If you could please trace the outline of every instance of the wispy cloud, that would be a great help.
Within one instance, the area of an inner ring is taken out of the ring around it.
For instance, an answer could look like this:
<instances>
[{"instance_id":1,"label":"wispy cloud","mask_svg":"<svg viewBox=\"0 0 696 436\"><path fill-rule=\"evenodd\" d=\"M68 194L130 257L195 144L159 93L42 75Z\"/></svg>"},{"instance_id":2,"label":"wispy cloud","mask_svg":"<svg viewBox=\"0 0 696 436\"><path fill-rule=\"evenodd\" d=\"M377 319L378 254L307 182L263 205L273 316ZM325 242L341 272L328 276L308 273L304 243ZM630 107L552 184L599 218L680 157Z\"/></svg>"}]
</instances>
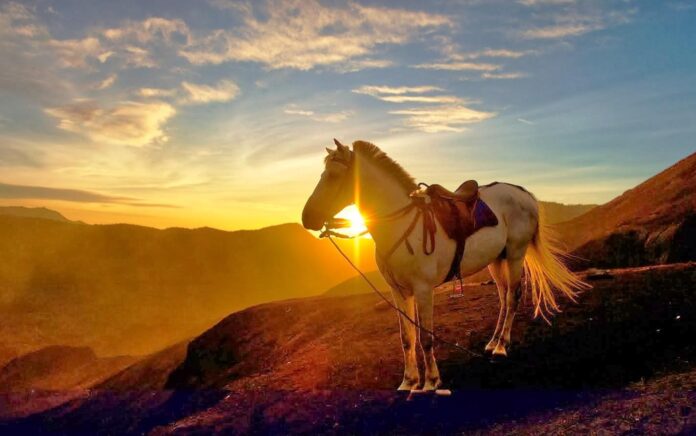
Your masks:
<instances>
[{"instance_id":1,"label":"wispy cloud","mask_svg":"<svg viewBox=\"0 0 696 436\"><path fill-rule=\"evenodd\" d=\"M517 121L522 123L524 124L531 125L535 125L535 123L524 118L517 118Z\"/></svg>"},{"instance_id":2,"label":"wispy cloud","mask_svg":"<svg viewBox=\"0 0 696 436\"><path fill-rule=\"evenodd\" d=\"M441 88L434 86L400 87L380 86L374 86L366 85L352 90L352 92L371 96L380 100L393 103L439 103L443 104L460 103L464 101L461 98L449 95L423 95L421 94L437 91L442 91Z\"/></svg>"},{"instance_id":3,"label":"wispy cloud","mask_svg":"<svg viewBox=\"0 0 696 436\"><path fill-rule=\"evenodd\" d=\"M439 87L430 85L416 86L401 86L397 87L387 86L365 85L353 90L353 92L370 96L386 102L401 104L406 103L422 103L428 106L389 111L390 114L403 116L405 118L404 125L409 128L429 133L452 132L460 132L466 129L465 125L479 122L497 115L491 112L478 111L465 106L469 101L460 97L451 95L425 95L444 90Z\"/></svg>"},{"instance_id":4,"label":"wispy cloud","mask_svg":"<svg viewBox=\"0 0 696 436\"><path fill-rule=\"evenodd\" d=\"M85 203L98 203L107 204L111 203L120 204L124 204L132 206L149 207L174 208L178 206L143 202L135 198L107 195L85 190L56 188L40 186L19 185L0 183L0 198L5 199L25 199L56 200Z\"/></svg>"},{"instance_id":5,"label":"wispy cloud","mask_svg":"<svg viewBox=\"0 0 696 436\"><path fill-rule=\"evenodd\" d=\"M406 117L405 124L409 127L428 133L453 132L460 132L466 130L466 125L480 122L488 119L494 117L497 113L491 112L478 111L461 105L454 105L450 106L438 106L390 111L391 114L402 115Z\"/></svg>"},{"instance_id":6,"label":"wispy cloud","mask_svg":"<svg viewBox=\"0 0 696 436\"><path fill-rule=\"evenodd\" d=\"M501 66L496 64L486 63L466 62L453 61L449 62L426 63L415 65L414 68L423 69L454 71L495 71L501 68Z\"/></svg>"},{"instance_id":7,"label":"wispy cloud","mask_svg":"<svg viewBox=\"0 0 696 436\"><path fill-rule=\"evenodd\" d=\"M185 94L182 103L185 104L201 104L225 102L232 100L238 95L239 91L238 85L232 81L228 80L223 80L214 85L197 84L184 81L181 85Z\"/></svg>"},{"instance_id":8,"label":"wispy cloud","mask_svg":"<svg viewBox=\"0 0 696 436\"><path fill-rule=\"evenodd\" d=\"M137 90L137 94L142 97L172 97L178 94L178 90L174 88L173 89L157 88L141 88Z\"/></svg>"},{"instance_id":9,"label":"wispy cloud","mask_svg":"<svg viewBox=\"0 0 696 436\"><path fill-rule=\"evenodd\" d=\"M41 165L35 156L18 148L3 144L0 148L0 167L7 167L11 166L22 167L32 167L37 168L41 166Z\"/></svg>"},{"instance_id":10,"label":"wispy cloud","mask_svg":"<svg viewBox=\"0 0 696 436\"><path fill-rule=\"evenodd\" d=\"M560 24L534 28L523 31L521 35L525 38L534 39L555 39L564 37L581 35L592 31L601 29L603 26L599 23L570 23L566 24Z\"/></svg>"},{"instance_id":11,"label":"wispy cloud","mask_svg":"<svg viewBox=\"0 0 696 436\"><path fill-rule=\"evenodd\" d=\"M72 104L45 109L45 112L58 120L58 128L85 136L94 141L121 145L142 146L155 142L164 142L168 139L163 130L164 123L176 113L175 108L168 104L163 102L140 103L136 102L123 102L111 107L102 107L96 101L84 100Z\"/></svg>"},{"instance_id":12,"label":"wispy cloud","mask_svg":"<svg viewBox=\"0 0 696 436\"><path fill-rule=\"evenodd\" d=\"M528 39L562 39L568 37L576 37L587 33L604 29L611 26L625 24L631 21L633 15L637 12L637 8L628 8L617 10L613 10L598 12L595 11L587 13L578 11L576 7L570 7L561 12L554 12L544 16L546 21L551 21L547 24L535 26L526 29L520 32L521 37Z\"/></svg>"},{"instance_id":13,"label":"wispy cloud","mask_svg":"<svg viewBox=\"0 0 696 436\"><path fill-rule=\"evenodd\" d=\"M518 3L522 4L526 6L550 5L555 5L572 4L576 2L576 0L518 0Z\"/></svg>"},{"instance_id":14,"label":"wispy cloud","mask_svg":"<svg viewBox=\"0 0 696 436\"><path fill-rule=\"evenodd\" d=\"M183 105L200 105L212 103L220 103L232 101L240 94L240 88L233 80L222 80L213 84L203 84L184 81L176 88L140 88L134 93L140 97L160 99L172 99L176 98L176 103Z\"/></svg>"},{"instance_id":15,"label":"wispy cloud","mask_svg":"<svg viewBox=\"0 0 696 436\"><path fill-rule=\"evenodd\" d=\"M517 79L527 77L528 75L524 73L516 72L511 72L507 73L483 73L480 78L487 79Z\"/></svg>"},{"instance_id":16,"label":"wispy cloud","mask_svg":"<svg viewBox=\"0 0 696 436\"><path fill-rule=\"evenodd\" d=\"M318 113L314 110L310 110L291 104L284 108L283 112L286 114L296 116L301 116L309 118L315 121L333 123L339 123L349 118L353 113L349 111L330 112Z\"/></svg>"},{"instance_id":17,"label":"wispy cloud","mask_svg":"<svg viewBox=\"0 0 696 436\"><path fill-rule=\"evenodd\" d=\"M218 64L230 61L240 61L260 63L271 69L286 68L308 70L318 66L337 65L352 63L353 67L374 67L374 63L368 58L379 44L403 44L426 30L452 25L451 19L443 15L400 9L367 6L352 2L343 7L329 7L316 0L294 1L268 0L265 4L265 19L259 19L253 13L252 8L238 8L237 13L243 15L244 27L236 30L216 30L206 36L195 39L190 46L181 50L180 54L194 64Z\"/></svg>"},{"instance_id":18,"label":"wispy cloud","mask_svg":"<svg viewBox=\"0 0 696 436\"><path fill-rule=\"evenodd\" d=\"M355 89L351 92L375 96L376 95L392 95L415 94L419 94L437 91L442 91L442 88L435 86L401 86L399 87L385 86L366 85Z\"/></svg>"},{"instance_id":19,"label":"wispy cloud","mask_svg":"<svg viewBox=\"0 0 696 436\"><path fill-rule=\"evenodd\" d=\"M96 89L101 90L103 90L111 87L115 83L117 79L117 75L115 74L111 74L103 80L98 84L97 83Z\"/></svg>"}]
</instances>

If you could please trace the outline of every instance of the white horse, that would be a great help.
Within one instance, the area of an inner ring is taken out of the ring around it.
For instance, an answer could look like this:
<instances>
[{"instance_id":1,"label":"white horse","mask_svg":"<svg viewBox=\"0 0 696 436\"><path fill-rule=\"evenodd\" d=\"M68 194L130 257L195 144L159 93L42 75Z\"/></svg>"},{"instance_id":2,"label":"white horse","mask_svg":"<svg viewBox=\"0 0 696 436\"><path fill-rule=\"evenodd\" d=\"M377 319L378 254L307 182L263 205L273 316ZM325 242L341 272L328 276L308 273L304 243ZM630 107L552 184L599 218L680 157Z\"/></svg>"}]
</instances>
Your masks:
<instances>
[{"instance_id":1,"label":"white horse","mask_svg":"<svg viewBox=\"0 0 696 436\"><path fill-rule=\"evenodd\" d=\"M327 149L324 172L304 208L302 217L304 228L320 230L324 223L345 207L353 203L367 219L367 227L375 242L377 266L391 287L395 304L412 319L416 319L425 330L433 331L433 288L441 284L448 274L455 251L456 242L450 239L440 225L436 224L434 252L427 254L421 248L423 236L419 226L408 237L412 251L403 242L385 259L385 255L407 231L414 218L415 209L398 219L386 221L379 218L405 207L413 200L409 194L418 188L414 179L399 165L373 144L361 141L353 142L353 150L335 140L336 150ZM487 266L496 283L500 301L500 310L495 330L484 350L496 356L506 356L513 322L522 292L521 279L524 270L530 284L535 313L544 317L558 310L553 288L574 300L577 290L587 286L564 266L561 260L564 253L548 236L539 214L538 204L534 196L519 186L499 183L480 188L480 197L497 216L497 226L481 228L467 239L460 266L462 276L473 274ZM434 353L432 335L418 332L415 326L399 314L401 336L405 366L400 390L422 389L435 390L442 384ZM425 370L423 384L418 370L416 355L417 332L424 357Z\"/></svg>"}]
</instances>

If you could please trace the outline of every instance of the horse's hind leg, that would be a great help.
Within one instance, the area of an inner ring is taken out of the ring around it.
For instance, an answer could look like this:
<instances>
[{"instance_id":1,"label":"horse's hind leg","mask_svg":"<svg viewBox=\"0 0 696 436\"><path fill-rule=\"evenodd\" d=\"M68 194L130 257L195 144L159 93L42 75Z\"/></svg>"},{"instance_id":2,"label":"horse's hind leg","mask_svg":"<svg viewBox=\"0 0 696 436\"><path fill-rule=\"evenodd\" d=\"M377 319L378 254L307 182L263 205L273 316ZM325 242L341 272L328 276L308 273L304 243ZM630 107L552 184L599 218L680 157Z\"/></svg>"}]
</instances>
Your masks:
<instances>
[{"instance_id":1,"label":"horse's hind leg","mask_svg":"<svg viewBox=\"0 0 696 436\"><path fill-rule=\"evenodd\" d=\"M507 258L507 277L508 279L506 297L506 313L500 338L493 352L493 356L507 356L507 346L509 346L511 338L511 330L522 293L521 280L524 258L524 253L521 257Z\"/></svg>"},{"instance_id":2,"label":"horse's hind leg","mask_svg":"<svg viewBox=\"0 0 696 436\"><path fill-rule=\"evenodd\" d=\"M419 329L420 344L423 352L425 369L423 390L436 390L441 384L440 375L434 354L434 339L432 334ZM431 287L427 285L414 287L414 291L416 302L420 326L430 332L433 332L433 291Z\"/></svg>"},{"instance_id":3,"label":"horse's hind leg","mask_svg":"<svg viewBox=\"0 0 696 436\"><path fill-rule=\"evenodd\" d=\"M497 259L488 266L489 271L496 285L499 297L500 307L498 318L495 330L491 339L485 347L485 352L492 352L496 347L499 341L502 329L506 311L506 298L507 286L503 270L505 262L503 259Z\"/></svg>"}]
</instances>

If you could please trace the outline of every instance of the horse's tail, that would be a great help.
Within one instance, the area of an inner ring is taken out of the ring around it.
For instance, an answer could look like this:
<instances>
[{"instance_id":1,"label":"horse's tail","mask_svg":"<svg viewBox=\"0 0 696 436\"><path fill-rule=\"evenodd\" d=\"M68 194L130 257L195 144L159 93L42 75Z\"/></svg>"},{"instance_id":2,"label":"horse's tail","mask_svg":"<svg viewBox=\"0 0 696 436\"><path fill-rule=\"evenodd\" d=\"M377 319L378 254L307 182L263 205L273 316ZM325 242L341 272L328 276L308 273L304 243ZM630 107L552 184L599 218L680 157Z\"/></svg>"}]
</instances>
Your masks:
<instances>
[{"instance_id":1,"label":"horse's tail","mask_svg":"<svg viewBox=\"0 0 696 436\"><path fill-rule=\"evenodd\" d=\"M543 221L542 214L540 214L538 225L531 243L528 247L524 261L524 269L527 280L531 285L532 298L535 309L534 316L540 316L550 323L548 316L560 311L554 293L554 288L575 302L579 291L591 288L589 284L583 281L567 268L563 261L572 257L563 250L552 231Z\"/></svg>"}]
</instances>

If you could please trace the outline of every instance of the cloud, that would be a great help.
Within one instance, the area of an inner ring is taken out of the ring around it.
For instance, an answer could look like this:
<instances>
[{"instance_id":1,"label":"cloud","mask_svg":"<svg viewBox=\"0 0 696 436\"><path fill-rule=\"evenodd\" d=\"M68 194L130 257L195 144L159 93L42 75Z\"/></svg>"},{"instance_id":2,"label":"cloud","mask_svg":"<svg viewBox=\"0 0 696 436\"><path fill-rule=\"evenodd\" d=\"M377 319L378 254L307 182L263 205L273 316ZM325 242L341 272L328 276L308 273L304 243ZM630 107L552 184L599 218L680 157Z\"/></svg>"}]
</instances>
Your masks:
<instances>
[{"instance_id":1,"label":"cloud","mask_svg":"<svg viewBox=\"0 0 696 436\"><path fill-rule=\"evenodd\" d=\"M218 103L230 101L236 98L239 94L240 90L237 84L230 80L222 80L213 85L200 84L183 81L179 88L150 88L146 87L138 89L136 93L138 96L148 98L171 98L178 97L176 103L186 105L198 105L212 103Z\"/></svg>"},{"instance_id":2,"label":"cloud","mask_svg":"<svg viewBox=\"0 0 696 436\"><path fill-rule=\"evenodd\" d=\"M409 10L367 6L352 2L343 7L328 7L316 0L293 1L267 0L263 18L256 17L251 6L239 9L236 13L242 17L244 23L239 30L216 30L205 36L193 40L190 46L181 50L179 54L193 64L218 64L230 61L254 62L262 64L271 69L289 68L307 70L320 66L339 66L353 63L351 68L370 67L382 65L369 60L368 56L380 45L403 44L426 31L454 24L447 16Z\"/></svg>"},{"instance_id":3,"label":"cloud","mask_svg":"<svg viewBox=\"0 0 696 436\"><path fill-rule=\"evenodd\" d=\"M443 104L462 103L462 99L458 97L449 95L421 95L433 91L441 91L442 89L438 87L432 86L404 87L374 86L362 86L351 91L360 94L369 95L380 100L393 103L439 103Z\"/></svg>"},{"instance_id":4,"label":"cloud","mask_svg":"<svg viewBox=\"0 0 696 436\"><path fill-rule=\"evenodd\" d=\"M171 42L180 37L180 43L187 44L191 37L191 33L186 23L180 19L168 19L160 17L153 17L140 21L127 21L120 27L106 29L100 32L106 39L114 41L121 41L125 40L137 42L143 44L159 41Z\"/></svg>"},{"instance_id":5,"label":"cloud","mask_svg":"<svg viewBox=\"0 0 696 436\"><path fill-rule=\"evenodd\" d=\"M500 69L500 65L485 63L463 62L454 61L454 62L449 61L447 62L431 63L419 64L414 66L414 68L423 69L454 71L494 71Z\"/></svg>"},{"instance_id":6,"label":"cloud","mask_svg":"<svg viewBox=\"0 0 696 436\"><path fill-rule=\"evenodd\" d=\"M480 122L496 116L496 113L479 111L460 105L445 105L429 107L390 111L391 114L406 116L405 124L409 127L428 133L453 132L460 132L466 130L465 125Z\"/></svg>"},{"instance_id":7,"label":"cloud","mask_svg":"<svg viewBox=\"0 0 696 436\"><path fill-rule=\"evenodd\" d=\"M572 36L578 36L592 31L601 29L604 26L597 24L568 23L570 24L561 24L534 28L523 31L521 35L525 38L534 39L554 39Z\"/></svg>"},{"instance_id":8,"label":"cloud","mask_svg":"<svg viewBox=\"0 0 696 436\"><path fill-rule=\"evenodd\" d=\"M102 81L96 86L96 89L101 90L102 90L106 89L110 87L115 83L117 79L117 75L116 74L112 74L106 78Z\"/></svg>"},{"instance_id":9,"label":"cloud","mask_svg":"<svg viewBox=\"0 0 696 436\"><path fill-rule=\"evenodd\" d=\"M577 0L518 0L518 3L522 4L526 6L550 5L554 5L573 4Z\"/></svg>"},{"instance_id":10,"label":"cloud","mask_svg":"<svg viewBox=\"0 0 696 436\"><path fill-rule=\"evenodd\" d=\"M415 96L411 95L398 95L394 96L374 96L377 98L384 101L395 103L406 103L410 102L415 103L459 103L464 101L461 98L449 95L428 96L418 95Z\"/></svg>"},{"instance_id":11,"label":"cloud","mask_svg":"<svg viewBox=\"0 0 696 436\"><path fill-rule=\"evenodd\" d=\"M383 86L365 85L353 90L354 93L363 94L374 96L381 94L393 95L414 94L419 94L442 90L442 88L434 86L419 86L413 87L403 86L399 87Z\"/></svg>"},{"instance_id":12,"label":"cloud","mask_svg":"<svg viewBox=\"0 0 696 436\"><path fill-rule=\"evenodd\" d=\"M603 29L615 25L625 24L631 21L632 17L638 10L635 8L588 13L581 13L571 8L561 13L554 13L549 16L551 23L546 25L531 27L519 33L523 38L530 39L559 39L578 36L591 32Z\"/></svg>"},{"instance_id":13,"label":"cloud","mask_svg":"<svg viewBox=\"0 0 696 436\"><path fill-rule=\"evenodd\" d=\"M495 113L479 111L464 106L468 101L460 97L449 95L423 95L444 90L440 87L428 85L411 87L407 86L395 87L387 86L365 85L353 90L354 93L368 95L386 102L397 103L418 103L431 104L431 106L390 111L389 114L405 116L405 126L429 133L448 132L460 132L465 130L464 124L476 123L495 116Z\"/></svg>"},{"instance_id":14,"label":"cloud","mask_svg":"<svg viewBox=\"0 0 696 436\"><path fill-rule=\"evenodd\" d=\"M371 59L368 58L364 59L352 59L339 64L332 65L331 69L336 72L341 73L347 73L359 71L367 69L377 69L386 68L394 65L393 61L382 59Z\"/></svg>"},{"instance_id":15,"label":"cloud","mask_svg":"<svg viewBox=\"0 0 696 436\"><path fill-rule=\"evenodd\" d=\"M164 142L168 139L162 129L165 122L174 115L176 111L171 105L161 102L142 103L132 102L122 102L110 108L104 108L94 101L84 100L68 105L46 109L46 113L58 120L58 128L85 136L94 141L121 145L142 146L155 142Z\"/></svg>"},{"instance_id":16,"label":"cloud","mask_svg":"<svg viewBox=\"0 0 696 436\"><path fill-rule=\"evenodd\" d=\"M465 53L461 56L465 59L476 59L481 57L504 58L510 58L515 59L520 58L524 56L536 53L536 51L532 50L520 50L498 49L489 49Z\"/></svg>"},{"instance_id":17,"label":"cloud","mask_svg":"<svg viewBox=\"0 0 696 436\"><path fill-rule=\"evenodd\" d=\"M161 207L168 208L179 207L174 205L141 202L137 199L129 197L122 197L106 195L89 191L38 186L18 185L8 184L0 182L0 198L5 199L26 199L57 200L86 203L113 203L144 207Z\"/></svg>"},{"instance_id":18,"label":"cloud","mask_svg":"<svg viewBox=\"0 0 696 436\"><path fill-rule=\"evenodd\" d=\"M151 88L140 88L137 92L138 95L142 97L172 97L176 95L178 91L175 89Z\"/></svg>"},{"instance_id":19,"label":"cloud","mask_svg":"<svg viewBox=\"0 0 696 436\"><path fill-rule=\"evenodd\" d=\"M0 6L0 34L6 42L15 39L35 38L44 37L49 34L46 27L37 21L32 9L22 4L14 2L6 2Z\"/></svg>"},{"instance_id":20,"label":"cloud","mask_svg":"<svg viewBox=\"0 0 696 436\"><path fill-rule=\"evenodd\" d=\"M483 73L480 78L487 79L517 79L527 77L528 75L524 73L516 72L512 72L508 73Z\"/></svg>"},{"instance_id":21,"label":"cloud","mask_svg":"<svg viewBox=\"0 0 696 436\"><path fill-rule=\"evenodd\" d=\"M180 103L186 104L204 104L214 102L226 102L234 99L239 94L239 87L233 81L227 80L222 80L213 86L209 85L191 83L184 81L181 85L185 95Z\"/></svg>"},{"instance_id":22,"label":"cloud","mask_svg":"<svg viewBox=\"0 0 696 436\"><path fill-rule=\"evenodd\" d=\"M526 119L522 118L517 118L517 121L522 123L524 124L531 125L535 125L535 123Z\"/></svg>"},{"instance_id":23,"label":"cloud","mask_svg":"<svg viewBox=\"0 0 696 436\"><path fill-rule=\"evenodd\" d=\"M105 51L102 47L101 42L96 37L87 37L80 39L72 39L60 40L54 39L48 40L48 46L55 54L59 60L59 66L65 68L84 68L88 67L88 59L92 58L96 59L102 55Z\"/></svg>"},{"instance_id":24,"label":"cloud","mask_svg":"<svg viewBox=\"0 0 696 436\"><path fill-rule=\"evenodd\" d=\"M301 108L296 105L289 105L284 109L284 113L290 115L307 117L315 121L333 123L339 123L346 120L352 115L352 111L347 111L323 113L317 113L314 111Z\"/></svg>"},{"instance_id":25,"label":"cloud","mask_svg":"<svg viewBox=\"0 0 696 436\"><path fill-rule=\"evenodd\" d=\"M8 167L12 166L21 167L40 167L41 165L32 154L22 151L21 149L2 144L0 147L0 167Z\"/></svg>"}]
</instances>

